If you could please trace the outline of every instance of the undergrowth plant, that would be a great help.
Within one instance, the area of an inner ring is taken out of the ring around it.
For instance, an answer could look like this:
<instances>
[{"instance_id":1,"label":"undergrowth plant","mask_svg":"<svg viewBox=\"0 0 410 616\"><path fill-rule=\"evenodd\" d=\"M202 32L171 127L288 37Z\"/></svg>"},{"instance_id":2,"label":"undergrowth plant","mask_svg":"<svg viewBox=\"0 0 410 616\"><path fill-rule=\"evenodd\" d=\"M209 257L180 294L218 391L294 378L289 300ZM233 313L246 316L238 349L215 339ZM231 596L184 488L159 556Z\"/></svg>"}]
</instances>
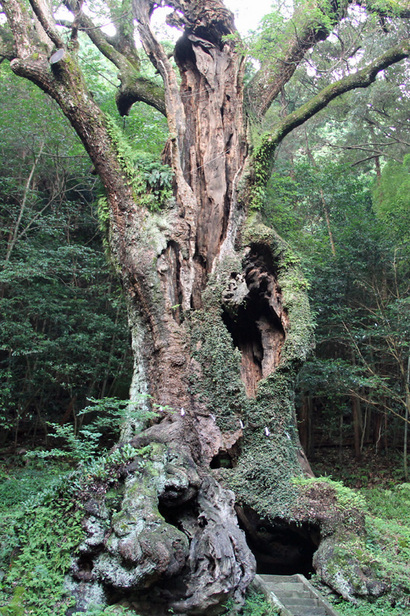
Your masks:
<instances>
[{"instance_id":1,"label":"undergrowth plant","mask_svg":"<svg viewBox=\"0 0 410 616\"><path fill-rule=\"evenodd\" d=\"M232 599L228 600L225 606L226 611L224 612L225 616L236 616L240 613L240 616L278 616L278 612L267 600L263 593L252 589L247 591L244 604L240 610L234 607L233 601Z\"/></svg>"},{"instance_id":2,"label":"undergrowth plant","mask_svg":"<svg viewBox=\"0 0 410 616\"><path fill-rule=\"evenodd\" d=\"M342 482L333 480L329 477L326 476L322 477L296 477L292 480L295 485L303 487L309 487L316 484L324 483L330 486L334 490L337 502L337 506L342 510L353 508L366 511L367 507L366 500L359 492L347 487Z\"/></svg>"},{"instance_id":3,"label":"undergrowth plant","mask_svg":"<svg viewBox=\"0 0 410 616\"><path fill-rule=\"evenodd\" d=\"M138 616L135 611L129 608L118 605L111 606L107 607L97 605L95 606L90 606L86 612L76 612L71 616L132 616Z\"/></svg>"},{"instance_id":4,"label":"undergrowth plant","mask_svg":"<svg viewBox=\"0 0 410 616\"><path fill-rule=\"evenodd\" d=\"M77 504L75 481L68 480L67 474L62 473L58 478L54 477L46 488L37 495L33 492L25 501L15 503L14 513L1 512L0 522L5 532L4 524L8 524L11 537L3 550L1 566L3 577L0 584L0 616L16 616L30 614L37 616L63 616L71 602L64 592L64 577L70 566L72 553L81 541L83 534L81 523L83 515Z\"/></svg>"},{"instance_id":5,"label":"undergrowth plant","mask_svg":"<svg viewBox=\"0 0 410 616\"><path fill-rule=\"evenodd\" d=\"M60 424L49 422L48 424L53 430L48 437L59 439L61 446L47 450L38 450L27 453L27 458L63 458L75 464L85 465L107 453L107 447L112 447L117 441L122 424L131 421L135 423L154 417L157 412L144 409L143 404L148 396L142 396L137 400L132 402L115 398L105 398L98 400L89 397L90 404L77 414L77 418L84 426L80 428L72 424ZM100 442L104 438L107 446L103 447Z\"/></svg>"},{"instance_id":6,"label":"undergrowth plant","mask_svg":"<svg viewBox=\"0 0 410 616\"><path fill-rule=\"evenodd\" d=\"M410 613L410 578L409 574L410 552L410 483L403 483L390 489L378 488L363 488L357 495L366 500L366 534L363 546L351 546L352 553L360 560L368 562L376 576L386 584L386 593L378 599L359 599L357 606L345 601L336 603L336 610L343 616L404 616Z\"/></svg>"},{"instance_id":7,"label":"undergrowth plant","mask_svg":"<svg viewBox=\"0 0 410 616\"><path fill-rule=\"evenodd\" d=\"M278 616L278 612L272 605L268 603L265 596L262 593L252 590L247 593L244 606L241 611L242 616Z\"/></svg>"},{"instance_id":8,"label":"undergrowth plant","mask_svg":"<svg viewBox=\"0 0 410 616\"><path fill-rule=\"evenodd\" d=\"M54 435L62 445L49 451L36 451L26 455L26 467L9 470L5 467L0 474L0 616L63 616L73 601L65 591L64 581L70 567L72 557L84 536L82 521L84 514L81 503L81 497L95 480L103 481L108 485L117 479L117 471L123 464L139 454L143 466L150 446L137 450L128 443L109 450L100 448L99 442L101 437L109 432L113 440L117 437L122 423L131 415L140 417L148 412L142 411L139 400L135 404L115 399L91 400L91 405L85 408L81 414L93 420L77 431L72 425L53 424ZM87 612L90 616L135 613L119 606L115 608L92 608Z\"/></svg>"},{"instance_id":9,"label":"undergrowth plant","mask_svg":"<svg viewBox=\"0 0 410 616\"><path fill-rule=\"evenodd\" d=\"M338 603L335 607L341 616L405 616L409 613L408 608L401 602L395 605L391 605L389 601L384 598L380 598L371 603L367 601L361 601L356 605L346 602Z\"/></svg>"}]
</instances>

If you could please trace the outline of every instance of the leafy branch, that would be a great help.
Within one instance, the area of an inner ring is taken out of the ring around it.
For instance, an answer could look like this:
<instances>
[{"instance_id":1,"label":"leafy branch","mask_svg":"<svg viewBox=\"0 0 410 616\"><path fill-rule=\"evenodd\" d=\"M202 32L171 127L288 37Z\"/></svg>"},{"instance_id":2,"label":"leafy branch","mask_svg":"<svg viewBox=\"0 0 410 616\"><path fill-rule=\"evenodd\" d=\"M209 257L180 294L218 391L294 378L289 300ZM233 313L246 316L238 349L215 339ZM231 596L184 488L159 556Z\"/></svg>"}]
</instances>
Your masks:
<instances>
[{"instance_id":1,"label":"leafy branch","mask_svg":"<svg viewBox=\"0 0 410 616\"><path fill-rule=\"evenodd\" d=\"M255 171L260 181L266 183L269 178L272 166L274 154L278 145L289 133L312 117L336 98L342 94L357 88L365 88L375 81L378 73L392 65L410 56L410 38L390 49L372 62L367 66L353 74L347 76L326 87L309 101L277 123L272 130L263 137L261 144L255 154Z\"/></svg>"}]
</instances>

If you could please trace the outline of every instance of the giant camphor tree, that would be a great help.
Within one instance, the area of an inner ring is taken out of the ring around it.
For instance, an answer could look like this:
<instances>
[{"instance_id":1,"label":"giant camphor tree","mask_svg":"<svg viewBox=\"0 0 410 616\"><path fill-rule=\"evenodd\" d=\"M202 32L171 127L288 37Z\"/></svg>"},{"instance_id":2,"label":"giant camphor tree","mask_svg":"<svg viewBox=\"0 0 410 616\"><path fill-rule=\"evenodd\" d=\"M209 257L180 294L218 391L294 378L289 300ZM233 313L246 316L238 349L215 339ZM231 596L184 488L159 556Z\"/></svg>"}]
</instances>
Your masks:
<instances>
[{"instance_id":1,"label":"giant camphor tree","mask_svg":"<svg viewBox=\"0 0 410 616\"><path fill-rule=\"evenodd\" d=\"M56 101L84 144L106 192L100 209L106 224L111 256L126 294L135 360L131 397L146 393L145 404L159 409L155 420L130 420L124 426L119 447L130 441L134 453L116 487L121 497L114 508L102 481L85 503L87 537L72 568L72 588L82 606L93 600L115 602L125 597L140 612L161 614L168 608L183 614L217 614L229 596L238 606L255 572L255 556L260 570L292 572L308 566L303 554L314 552L313 565L320 577L344 596L381 593L381 586L354 562L334 562L337 550L338 530L345 523L343 511L333 507L334 495L305 491L303 498L292 478L309 472L309 465L299 445L293 405L294 378L312 346L312 330L305 285L294 256L278 235L260 222L258 214L277 148L284 137L346 91L369 86L381 71L410 56L410 40L401 40L360 68L359 57L350 75L334 74L334 80L301 107L277 117L264 134L260 134L262 119L308 52L348 17L350 6L357 5L364 21L372 11L386 31L391 17L410 17L407 1L308 0L295 4L292 15L281 20L280 35L245 85L245 56L231 13L220 0L129 0L100 3L96 8L115 24L115 35L106 35L93 18L93 6L74 0L62 2L72 15L71 22L48 0L0 0L5 19L0 31L0 54L16 74L34 82ZM141 180L132 163L132 154L115 122L101 111L88 88L78 58L81 31L118 70L117 108L121 116L127 115L138 100L166 114L170 134L162 156L173 172L173 197L154 203L143 194ZM182 31L172 54L167 53L149 25L154 10L164 4L170 9L166 22ZM144 73L136 36L163 82ZM359 523L350 510L349 522Z\"/></svg>"}]
</instances>

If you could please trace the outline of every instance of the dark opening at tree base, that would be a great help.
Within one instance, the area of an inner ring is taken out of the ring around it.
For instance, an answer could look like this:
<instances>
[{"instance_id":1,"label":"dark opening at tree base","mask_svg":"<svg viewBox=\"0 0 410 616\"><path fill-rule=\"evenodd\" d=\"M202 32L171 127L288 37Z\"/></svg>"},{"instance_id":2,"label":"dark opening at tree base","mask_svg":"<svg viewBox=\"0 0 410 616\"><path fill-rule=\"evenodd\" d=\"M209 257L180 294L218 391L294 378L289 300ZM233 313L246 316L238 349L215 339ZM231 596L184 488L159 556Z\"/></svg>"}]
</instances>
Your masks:
<instances>
[{"instance_id":1,"label":"dark opening at tree base","mask_svg":"<svg viewBox=\"0 0 410 616\"><path fill-rule=\"evenodd\" d=\"M260 518L256 512L249 508L237 507L239 523L246 535L248 545L257 560L257 573L276 575L293 575L299 572L309 578L314 572L312 563L313 555L320 543L320 532L317 526L309 524L297 525L277 517L273 521Z\"/></svg>"}]
</instances>

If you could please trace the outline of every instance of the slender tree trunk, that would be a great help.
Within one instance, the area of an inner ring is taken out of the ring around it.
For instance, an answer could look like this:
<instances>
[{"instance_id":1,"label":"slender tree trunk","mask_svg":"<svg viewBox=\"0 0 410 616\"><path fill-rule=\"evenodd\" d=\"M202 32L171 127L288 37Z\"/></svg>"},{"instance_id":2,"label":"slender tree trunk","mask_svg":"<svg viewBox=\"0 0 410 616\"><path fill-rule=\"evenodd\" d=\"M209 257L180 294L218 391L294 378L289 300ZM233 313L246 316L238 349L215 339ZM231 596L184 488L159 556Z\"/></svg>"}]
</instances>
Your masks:
<instances>
[{"instance_id":1,"label":"slender tree trunk","mask_svg":"<svg viewBox=\"0 0 410 616\"><path fill-rule=\"evenodd\" d=\"M352 398L353 423L354 435L354 444L355 458L360 461L361 458L361 448L362 426L362 417L360 401L355 395Z\"/></svg>"},{"instance_id":2,"label":"slender tree trunk","mask_svg":"<svg viewBox=\"0 0 410 616\"><path fill-rule=\"evenodd\" d=\"M336 256L336 252L333 234L330 221L329 208L324 195L323 188L320 186L319 188L320 198L326 223L331 251L333 256ZM311 163L314 168L318 168L314 157L310 149L308 141L307 132L305 128L306 152Z\"/></svg>"},{"instance_id":3,"label":"slender tree trunk","mask_svg":"<svg viewBox=\"0 0 410 616\"><path fill-rule=\"evenodd\" d=\"M344 425L343 411L340 412L339 423L339 461L342 462L343 441L344 441L343 437Z\"/></svg>"},{"instance_id":4,"label":"slender tree trunk","mask_svg":"<svg viewBox=\"0 0 410 616\"><path fill-rule=\"evenodd\" d=\"M354 444L355 458L360 461L361 458L362 448L362 444L363 422L361 405L360 400L358 396L353 395L351 399L352 405L353 424L354 436ZM355 366L356 361L354 352L352 350L352 362Z\"/></svg>"},{"instance_id":5,"label":"slender tree trunk","mask_svg":"<svg viewBox=\"0 0 410 616\"><path fill-rule=\"evenodd\" d=\"M18 216L12 233L10 239L7 249L5 259L5 265L10 260L11 254L16 244L23 215L26 208L27 202L28 197L31 186L32 180L43 151L45 143L43 140L40 145L38 153L36 156L30 171L29 176L26 182Z\"/></svg>"},{"instance_id":6,"label":"slender tree trunk","mask_svg":"<svg viewBox=\"0 0 410 616\"><path fill-rule=\"evenodd\" d=\"M312 396L308 394L302 396L302 401L300 413L299 426L299 433L302 446L309 460L313 454L313 439L312 422L313 418L312 401Z\"/></svg>"},{"instance_id":7,"label":"slender tree trunk","mask_svg":"<svg viewBox=\"0 0 410 616\"><path fill-rule=\"evenodd\" d=\"M410 356L409 356L407 365L406 386L405 384L406 398L405 420L404 431L403 458L404 472L405 481L408 481L409 474L408 473L408 464L407 460L408 444L408 427L409 423L410 401Z\"/></svg>"}]
</instances>

